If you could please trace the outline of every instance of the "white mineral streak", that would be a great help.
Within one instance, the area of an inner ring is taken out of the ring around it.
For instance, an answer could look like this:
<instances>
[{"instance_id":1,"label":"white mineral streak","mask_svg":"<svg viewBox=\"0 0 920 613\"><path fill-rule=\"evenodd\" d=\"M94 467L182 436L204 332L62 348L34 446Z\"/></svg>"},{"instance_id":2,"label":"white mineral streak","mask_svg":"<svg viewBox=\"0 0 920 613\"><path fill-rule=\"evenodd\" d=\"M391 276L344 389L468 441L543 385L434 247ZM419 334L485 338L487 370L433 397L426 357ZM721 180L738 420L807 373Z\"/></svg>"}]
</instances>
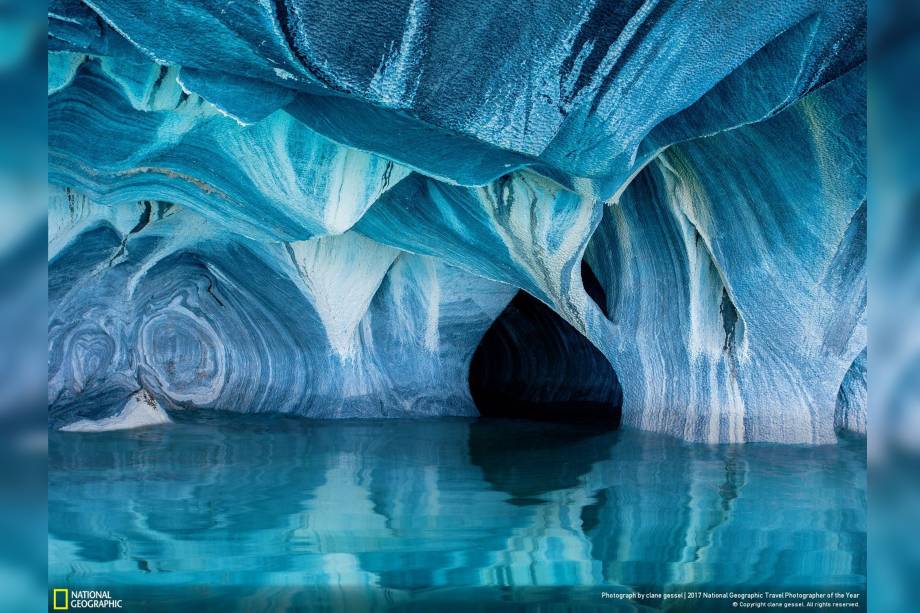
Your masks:
<instances>
[{"instance_id":1,"label":"white mineral streak","mask_svg":"<svg viewBox=\"0 0 920 613\"><path fill-rule=\"evenodd\" d=\"M312 297L315 308L324 325L330 344L341 359L354 359L359 343L356 333L359 324L365 316L372 300L389 269L399 254L398 250L379 244L354 233L291 243L290 248L297 267Z\"/></svg>"}]
</instances>

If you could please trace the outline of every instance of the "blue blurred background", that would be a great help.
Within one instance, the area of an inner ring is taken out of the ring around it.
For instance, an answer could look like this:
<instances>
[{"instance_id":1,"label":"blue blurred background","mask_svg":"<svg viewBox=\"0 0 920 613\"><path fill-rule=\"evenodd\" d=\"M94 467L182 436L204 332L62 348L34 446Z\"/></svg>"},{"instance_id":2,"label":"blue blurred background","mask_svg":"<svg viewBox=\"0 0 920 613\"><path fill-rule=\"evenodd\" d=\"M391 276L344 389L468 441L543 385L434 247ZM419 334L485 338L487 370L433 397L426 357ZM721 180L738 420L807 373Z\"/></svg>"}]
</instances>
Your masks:
<instances>
[{"instance_id":1,"label":"blue blurred background","mask_svg":"<svg viewBox=\"0 0 920 613\"><path fill-rule=\"evenodd\" d=\"M47 478L46 391L46 244L47 240L46 203L46 8L44 3L24 0L0 0L0 346L0 437L0 593L4 594L0 608L14 612L46 609L47 538L46 521Z\"/></svg>"},{"instance_id":2,"label":"blue blurred background","mask_svg":"<svg viewBox=\"0 0 920 613\"><path fill-rule=\"evenodd\" d=\"M920 531L915 520L920 514L920 327L920 126L920 3L912 0L870 2L870 84L869 99L870 189L869 250L870 281L869 302L870 323L869 412L870 511L869 518L869 606L876 611L916 610L920 589L915 578L920 575Z\"/></svg>"}]
</instances>

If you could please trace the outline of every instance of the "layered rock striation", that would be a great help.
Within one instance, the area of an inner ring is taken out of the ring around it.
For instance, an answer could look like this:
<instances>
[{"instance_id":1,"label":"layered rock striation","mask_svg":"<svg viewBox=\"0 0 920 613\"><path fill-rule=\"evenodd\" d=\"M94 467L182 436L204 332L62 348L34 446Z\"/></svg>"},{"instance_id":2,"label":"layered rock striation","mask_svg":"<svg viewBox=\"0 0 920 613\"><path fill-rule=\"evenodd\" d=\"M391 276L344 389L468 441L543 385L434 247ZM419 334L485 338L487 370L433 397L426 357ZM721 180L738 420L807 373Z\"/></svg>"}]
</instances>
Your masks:
<instances>
[{"instance_id":1,"label":"layered rock striation","mask_svg":"<svg viewBox=\"0 0 920 613\"><path fill-rule=\"evenodd\" d=\"M328 417L477 415L472 387L484 380L470 361L504 370L488 379L526 404L606 403L625 425L703 442L833 442L840 431L865 432L865 200L865 4L798 0L782 3L562 2L262 2L54 0L49 9L49 404L51 427L112 418L142 389L168 410L201 408ZM540 347L565 347L566 368L552 368ZM519 291L538 305L501 317ZM492 326L502 336L499 345L481 341Z\"/></svg>"}]
</instances>

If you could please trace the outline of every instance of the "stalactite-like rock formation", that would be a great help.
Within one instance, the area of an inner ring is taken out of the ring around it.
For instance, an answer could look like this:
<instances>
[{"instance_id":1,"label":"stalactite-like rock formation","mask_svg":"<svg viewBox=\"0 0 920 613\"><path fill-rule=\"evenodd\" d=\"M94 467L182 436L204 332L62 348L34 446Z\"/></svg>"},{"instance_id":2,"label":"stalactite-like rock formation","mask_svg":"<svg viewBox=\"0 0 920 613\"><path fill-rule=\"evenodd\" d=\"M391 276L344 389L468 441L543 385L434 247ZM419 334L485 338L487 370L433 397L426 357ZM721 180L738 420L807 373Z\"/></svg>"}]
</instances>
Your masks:
<instances>
[{"instance_id":1,"label":"stalactite-like rock formation","mask_svg":"<svg viewBox=\"0 0 920 613\"><path fill-rule=\"evenodd\" d=\"M633 2L527 3L392 1L228 3L205 0L53 0L49 12L49 403L51 427L114 418L143 390L163 408L292 413L317 417L477 415L469 387L470 362L489 326L507 327L503 351L517 362L516 394L524 399L559 389L535 345L565 336L573 362L566 367L566 402L622 399L623 424L698 441L832 442L840 431L865 432L865 5L857 0L732 3ZM552 311L545 317L502 322L500 315L520 290Z\"/></svg>"}]
</instances>

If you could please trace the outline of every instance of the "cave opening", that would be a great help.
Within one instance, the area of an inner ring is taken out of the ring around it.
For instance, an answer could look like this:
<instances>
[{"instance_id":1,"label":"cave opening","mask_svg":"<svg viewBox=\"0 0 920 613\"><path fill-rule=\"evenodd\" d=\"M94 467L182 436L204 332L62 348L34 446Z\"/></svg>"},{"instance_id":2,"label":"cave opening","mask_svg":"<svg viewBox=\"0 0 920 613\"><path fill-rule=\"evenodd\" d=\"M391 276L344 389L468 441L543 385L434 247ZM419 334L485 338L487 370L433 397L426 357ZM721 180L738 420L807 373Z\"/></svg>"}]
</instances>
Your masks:
<instances>
[{"instance_id":1,"label":"cave opening","mask_svg":"<svg viewBox=\"0 0 920 613\"><path fill-rule=\"evenodd\" d=\"M602 353L570 324L543 303L522 290L518 293L485 333L472 358L469 373L470 392L481 416L489 418L508 418L569 423L593 423L611 429L618 428L621 416L622 392L616 373ZM590 295L602 308L605 304L602 288L587 266L583 264L583 276Z\"/></svg>"}]
</instances>

